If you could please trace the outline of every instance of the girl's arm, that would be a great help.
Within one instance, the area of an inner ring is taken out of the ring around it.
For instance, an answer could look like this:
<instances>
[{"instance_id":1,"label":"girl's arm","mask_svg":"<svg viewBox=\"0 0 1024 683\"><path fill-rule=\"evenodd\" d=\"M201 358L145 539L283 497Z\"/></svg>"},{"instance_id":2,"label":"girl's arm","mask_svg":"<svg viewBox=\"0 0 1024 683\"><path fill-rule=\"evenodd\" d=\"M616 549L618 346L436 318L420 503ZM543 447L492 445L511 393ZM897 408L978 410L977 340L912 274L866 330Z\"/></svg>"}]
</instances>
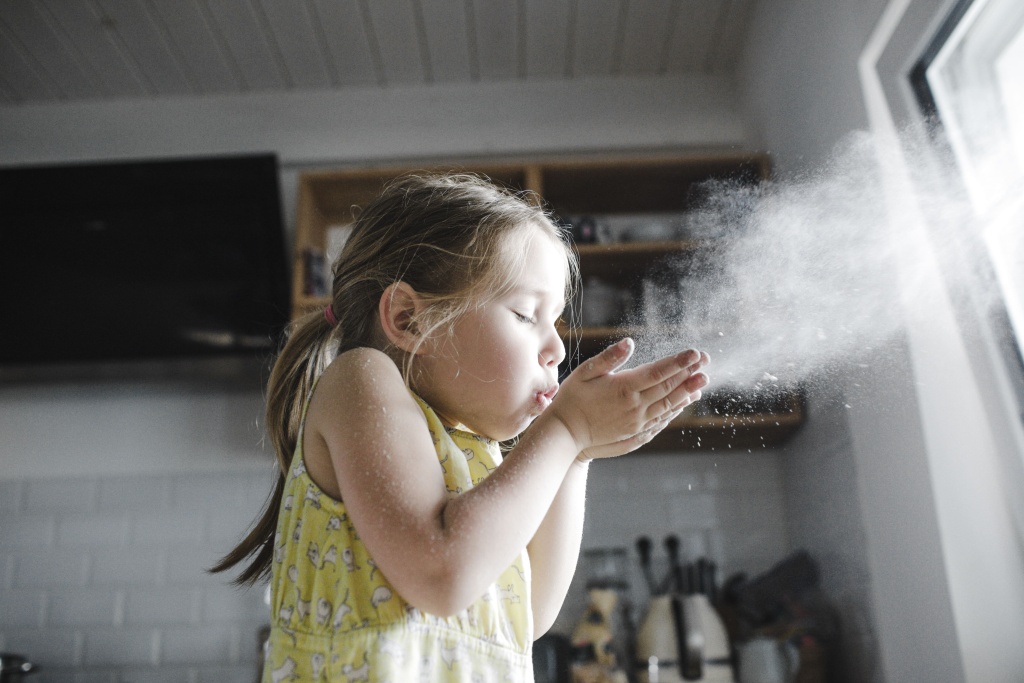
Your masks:
<instances>
[{"instance_id":1,"label":"girl's arm","mask_svg":"<svg viewBox=\"0 0 1024 683\"><path fill-rule=\"evenodd\" d=\"M691 374L692 358L681 355L614 375L609 373L628 359L630 347L612 348L587 364L587 371L573 375L550 408L537 418L499 468L475 488L454 497L447 493L423 413L408 392L395 363L382 352L357 348L338 357L321 379L307 417L307 456L315 459L314 450L329 454L339 493L360 536L379 568L405 600L422 610L443 616L457 613L476 600L537 534L576 459L586 448L603 456L628 451L647 440L643 431L658 425L673 407L691 395L684 383ZM559 536L565 516L556 513L540 537ZM549 552L538 556L541 567L566 564L552 561Z\"/></svg>"},{"instance_id":2,"label":"girl's arm","mask_svg":"<svg viewBox=\"0 0 1024 683\"><path fill-rule=\"evenodd\" d=\"M586 484L590 458L614 455L636 448L655 436L665 426L687 405L700 397L700 388L706 384L706 377L697 373L709 360L706 354L699 354L688 368L689 374L682 387L691 393L678 400L674 410L662 417L655 426L632 439L582 454L570 468L544 520L528 546L533 573L532 602L536 638L543 635L553 624L561 608L575 572L581 546L584 518Z\"/></svg>"},{"instance_id":3,"label":"girl's arm","mask_svg":"<svg viewBox=\"0 0 1024 683\"><path fill-rule=\"evenodd\" d=\"M533 578L532 591L532 605L534 620L534 637L538 638L549 630L557 617L569 588L578 560L583 531L585 494L589 463L578 460L571 465L553 502L540 527L528 546Z\"/></svg>"}]
</instances>

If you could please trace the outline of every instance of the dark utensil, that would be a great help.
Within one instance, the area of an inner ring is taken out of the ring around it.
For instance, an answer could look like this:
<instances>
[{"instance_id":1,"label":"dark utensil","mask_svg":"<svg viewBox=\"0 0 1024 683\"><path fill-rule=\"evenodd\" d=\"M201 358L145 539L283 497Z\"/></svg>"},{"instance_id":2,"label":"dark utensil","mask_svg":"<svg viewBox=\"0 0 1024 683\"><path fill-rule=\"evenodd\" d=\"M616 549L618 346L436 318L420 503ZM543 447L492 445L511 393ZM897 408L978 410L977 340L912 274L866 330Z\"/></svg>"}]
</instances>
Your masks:
<instances>
[{"instance_id":1,"label":"dark utensil","mask_svg":"<svg viewBox=\"0 0 1024 683\"><path fill-rule=\"evenodd\" d=\"M8 653L0 653L0 683L16 683L22 680L24 676L38 672L39 668L20 655Z\"/></svg>"},{"instance_id":2,"label":"dark utensil","mask_svg":"<svg viewBox=\"0 0 1024 683\"><path fill-rule=\"evenodd\" d=\"M669 592L680 593L684 593L684 577L683 568L680 562L679 555L680 542L678 537L674 535L670 535L664 539L664 544L670 560Z\"/></svg>"},{"instance_id":3,"label":"dark utensil","mask_svg":"<svg viewBox=\"0 0 1024 683\"><path fill-rule=\"evenodd\" d=\"M532 658L534 667L534 675L536 683L571 683L572 646L569 638L563 635L554 633L547 633L534 642Z\"/></svg>"},{"instance_id":4,"label":"dark utensil","mask_svg":"<svg viewBox=\"0 0 1024 683\"><path fill-rule=\"evenodd\" d=\"M641 565L651 597L659 593L659 588L653 574L651 564L651 559L652 541L647 536L643 536L637 539L636 545Z\"/></svg>"}]
</instances>

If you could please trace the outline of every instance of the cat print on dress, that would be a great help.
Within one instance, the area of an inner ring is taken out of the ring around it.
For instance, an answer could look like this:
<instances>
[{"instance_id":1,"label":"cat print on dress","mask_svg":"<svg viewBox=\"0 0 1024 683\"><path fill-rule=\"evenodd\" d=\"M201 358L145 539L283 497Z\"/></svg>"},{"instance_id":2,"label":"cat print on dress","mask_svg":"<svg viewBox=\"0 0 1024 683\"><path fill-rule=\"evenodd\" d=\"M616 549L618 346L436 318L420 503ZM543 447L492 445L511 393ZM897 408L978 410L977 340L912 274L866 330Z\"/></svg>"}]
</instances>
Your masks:
<instances>
[{"instance_id":1,"label":"cat print on dress","mask_svg":"<svg viewBox=\"0 0 1024 683\"><path fill-rule=\"evenodd\" d=\"M511 680L528 679L529 633L526 598L529 582L529 566L516 561L474 605L447 619L413 609L394 591L361 542L342 502L327 495L309 478L299 449L295 454L283 494L282 517L273 548L273 586L275 610L265 683L275 683L271 672L278 672L280 683L416 682L469 681L496 683L512 672ZM501 461L497 447L458 430L447 434L435 414L427 414L447 490L461 492L469 490Z\"/></svg>"},{"instance_id":2,"label":"cat print on dress","mask_svg":"<svg viewBox=\"0 0 1024 683\"><path fill-rule=\"evenodd\" d=\"M339 629L341 626L345 617L352 612L352 607L347 604L349 599L350 591L347 589L345 595L341 603L336 610L332 624L335 629Z\"/></svg>"},{"instance_id":3,"label":"cat print on dress","mask_svg":"<svg viewBox=\"0 0 1024 683\"><path fill-rule=\"evenodd\" d=\"M338 554L337 550L337 546L333 545L328 548L328 549L322 558L319 569L323 570L327 564L331 564L337 566L337 558Z\"/></svg>"},{"instance_id":4,"label":"cat print on dress","mask_svg":"<svg viewBox=\"0 0 1024 683\"><path fill-rule=\"evenodd\" d=\"M322 597L318 599L316 611L317 615L317 623L322 626L325 626L331 617L332 607L331 602Z\"/></svg>"},{"instance_id":5,"label":"cat print on dress","mask_svg":"<svg viewBox=\"0 0 1024 683\"><path fill-rule=\"evenodd\" d=\"M373 591L371 598L371 603L373 607L379 610L380 605L391 600L393 595L391 590L386 586L381 585L375 588Z\"/></svg>"},{"instance_id":6,"label":"cat print on dress","mask_svg":"<svg viewBox=\"0 0 1024 683\"><path fill-rule=\"evenodd\" d=\"M301 590L296 586L297 599L296 606L296 610L300 621L306 621L311 614L312 604L312 600L303 600L301 594Z\"/></svg>"},{"instance_id":7,"label":"cat print on dress","mask_svg":"<svg viewBox=\"0 0 1024 683\"><path fill-rule=\"evenodd\" d=\"M321 509L320 492L315 488L313 484L309 484L306 491L305 500L309 502L312 507L318 510Z\"/></svg>"},{"instance_id":8,"label":"cat print on dress","mask_svg":"<svg viewBox=\"0 0 1024 683\"><path fill-rule=\"evenodd\" d=\"M442 645L440 649L441 659L450 672L451 671L455 663L461 661L462 645L457 641L446 646Z\"/></svg>"},{"instance_id":9,"label":"cat print on dress","mask_svg":"<svg viewBox=\"0 0 1024 683\"><path fill-rule=\"evenodd\" d=\"M321 671L322 671L326 663L326 658L324 654L320 653L315 653L311 656L310 663L314 679L319 679Z\"/></svg>"},{"instance_id":10,"label":"cat print on dress","mask_svg":"<svg viewBox=\"0 0 1024 683\"><path fill-rule=\"evenodd\" d=\"M294 680L298 678L296 671L297 663L293 658L287 657L279 668L271 671L271 679L273 683L281 683L287 680Z\"/></svg>"},{"instance_id":11,"label":"cat print on dress","mask_svg":"<svg viewBox=\"0 0 1024 683\"><path fill-rule=\"evenodd\" d=\"M379 651L391 657L395 662L402 662L405 658L406 653L401 642L397 639L386 635L382 635L378 642Z\"/></svg>"},{"instance_id":12,"label":"cat print on dress","mask_svg":"<svg viewBox=\"0 0 1024 683\"><path fill-rule=\"evenodd\" d=\"M341 556L343 564L350 573L359 569L355 561L355 556L352 548L345 548L342 552Z\"/></svg>"},{"instance_id":13,"label":"cat print on dress","mask_svg":"<svg viewBox=\"0 0 1024 683\"><path fill-rule=\"evenodd\" d=\"M359 681L368 682L370 669L368 658L365 652L363 654L363 663L360 667L356 668L349 664L342 666L342 672L347 676L350 683L359 682Z\"/></svg>"}]
</instances>

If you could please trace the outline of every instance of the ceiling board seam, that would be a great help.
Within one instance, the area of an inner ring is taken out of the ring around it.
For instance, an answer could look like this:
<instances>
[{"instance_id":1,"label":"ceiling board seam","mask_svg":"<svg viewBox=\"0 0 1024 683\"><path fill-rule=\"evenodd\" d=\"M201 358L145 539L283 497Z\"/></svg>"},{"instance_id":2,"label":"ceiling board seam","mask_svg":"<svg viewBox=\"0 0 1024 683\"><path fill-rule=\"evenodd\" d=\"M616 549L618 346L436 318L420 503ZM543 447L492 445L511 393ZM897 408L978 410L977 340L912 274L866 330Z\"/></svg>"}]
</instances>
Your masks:
<instances>
[{"instance_id":1,"label":"ceiling board seam","mask_svg":"<svg viewBox=\"0 0 1024 683\"><path fill-rule=\"evenodd\" d=\"M212 16L205 0L195 0L196 5L212 36L216 45L223 56L230 70L234 75L240 90L244 92L251 89L239 64L224 36L217 21Z\"/></svg>"},{"instance_id":2,"label":"ceiling board seam","mask_svg":"<svg viewBox=\"0 0 1024 683\"><path fill-rule=\"evenodd\" d=\"M428 84L434 83L434 76L427 35L426 22L423 13L422 3L418 0L411 0L414 24L423 71L424 80Z\"/></svg>"},{"instance_id":3,"label":"ceiling board seam","mask_svg":"<svg viewBox=\"0 0 1024 683\"><path fill-rule=\"evenodd\" d=\"M102 33L111 44L124 63L127 69L145 93L152 96L159 94L155 85L144 71L141 65L130 50L120 34L117 23L102 7L97 0L91 0L85 4L91 8L102 29Z\"/></svg>"},{"instance_id":4,"label":"ceiling board seam","mask_svg":"<svg viewBox=\"0 0 1024 683\"><path fill-rule=\"evenodd\" d=\"M705 54L705 58L701 69L703 73L709 74L713 72L716 61L718 51L725 41L723 40L731 3L731 0L722 0L716 4L718 14L714 23L714 28L711 37L710 44Z\"/></svg>"},{"instance_id":5,"label":"ceiling board seam","mask_svg":"<svg viewBox=\"0 0 1024 683\"><path fill-rule=\"evenodd\" d=\"M80 55L79 63L96 81L101 97L112 97L116 91L108 87L101 70L95 63L89 52L80 48L72 33L68 30L66 22L61 20L59 16L53 9L50 2L46 1L39 3L45 7L50 21L59 28L60 32L73 47L75 54ZM95 10L85 9L95 17Z\"/></svg>"},{"instance_id":6,"label":"ceiling board seam","mask_svg":"<svg viewBox=\"0 0 1024 683\"><path fill-rule=\"evenodd\" d=\"M574 64L576 47L578 9L578 0L571 0L568 4L568 12L565 62L564 76L570 79L574 77Z\"/></svg>"},{"instance_id":7,"label":"ceiling board seam","mask_svg":"<svg viewBox=\"0 0 1024 683\"><path fill-rule=\"evenodd\" d=\"M39 81L51 95L58 99L67 99L67 95L58 86L53 78L45 68L33 55L17 34L9 27L5 21L0 20L0 33L7 33L9 37L7 43L14 47L15 51L19 53L29 70L36 74ZM23 94L22 99L28 97Z\"/></svg>"},{"instance_id":8,"label":"ceiling board seam","mask_svg":"<svg viewBox=\"0 0 1024 683\"><path fill-rule=\"evenodd\" d=\"M18 94L0 73L0 102L19 103L24 102L25 98L18 95Z\"/></svg>"},{"instance_id":9,"label":"ceiling board seam","mask_svg":"<svg viewBox=\"0 0 1024 683\"><path fill-rule=\"evenodd\" d=\"M523 80L527 78L528 66L528 22L526 0L518 0L516 9L517 15L516 60L516 71L518 79Z\"/></svg>"},{"instance_id":10,"label":"ceiling board seam","mask_svg":"<svg viewBox=\"0 0 1024 683\"><path fill-rule=\"evenodd\" d=\"M367 0L357 0L356 4L359 12L364 32L366 35L377 84L380 86L386 86L386 80L380 44L376 34L367 4Z\"/></svg>"},{"instance_id":11,"label":"ceiling board seam","mask_svg":"<svg viewBox=\"0 0 1024 683\"><path fill-rule=\"evenodd\" d=\"M464 5L465 18L467 38L467 50L469 54L469 64L470 78L472 82L479 82L481 73L479 49L477 37L478 28L476 20L476 13L474 7L473 0L465 0Z\"/></svg>"},{"instance_id":12,"label":"ceiling board seam","mask_svg":"<svg viewBox=\"0 0 1024 683\"><path fill-rule=\"evenodd\" d=\"M269 51L286 88L290 90L295 89L295 80L289 70L272 25L260 0L248 0L253 11L256 21L264 36Z\"/></svg>"},{"instance_id":13,"label":"ceiling board seam","mask_svg":"<svg viewBox=\"0 0 1024 683\"><path fill-rule=\"evenodd\" d=\"M197 75L188 63L180 46L171 34L169 29L153 5L153 0L141 0L143 11L149 16L157 31L164 41L168 51L182 75L188 83L193 93L202 93L203 91Z\"/></svg>"},{"instance_id":14,"label":"ceiling board seam","mask_svg":"<svg viewBox=\"0 0 1024 683\"><path fill-rule=\"evenodd\" d=\"M334 56L331 50L329 41L325 32L322 19L314 3L310 0L305 0L306 5L312 24L314 36L317 42L320 53L324 61L329 81L333 87L338 87L341 82Z\"/></svg>"},{"instance_id":15,"label":"ceiling board seam","mask_svg":"<svg viewBox=\"0 0 1024 683\"><path fill-rule=\"evenodd\" d=\"M109 96L109 92L105 87L94 66L91 62L82 52L71 38L66 29L57 19L50 7L44 3L33 3L41 18L50 28L58 42L73 60L78 64L82 71L89 80L92 87L97 90L104 96Z\"/></svg>"},{"instance_id":16,"label":"ceiling board seam","mask_svg":"<svg viewBox=\"0 0 1024 683\"><path fill-rule=\"evenodd\" d=\"M661 47L661 52L656 69L657 75L662 75L667 74L671 48L677 25L680 8L680 4L679 0L673 0L669 6L669 13L666 19L667 30L665 32L663 43Z\"/></svg>"},{"instance_id":17,"label":"ceiling board seam","mask_svg":"<svg viewBox=\"0 0 1024 683\"><path fill-rule=\"evenodd\" d=\"M610 73L616 76L621 75L622 67L622 59L624 47L629 10L629 0L619 0L619 8L615 36L613 41L610 68Z\"/></svg>"}]
</instances>

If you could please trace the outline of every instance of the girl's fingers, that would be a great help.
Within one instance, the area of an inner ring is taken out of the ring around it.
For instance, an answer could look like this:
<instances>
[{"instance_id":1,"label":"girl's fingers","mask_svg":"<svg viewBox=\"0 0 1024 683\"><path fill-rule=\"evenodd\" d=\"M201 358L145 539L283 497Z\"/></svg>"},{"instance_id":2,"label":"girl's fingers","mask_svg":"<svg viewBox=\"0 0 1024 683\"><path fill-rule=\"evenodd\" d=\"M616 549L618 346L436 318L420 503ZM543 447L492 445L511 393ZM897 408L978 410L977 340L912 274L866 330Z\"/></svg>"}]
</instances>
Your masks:
<instances>
[{"instance_id":1,"label":"girl's fingers","mask_svg":"<svg viewBox=\"0 0 1024 683\"><path fill-rule=\"evenodd\" d=\"M608 347L579 366L577 370L580 374L580 379L586 381L611 373L626 363L632 355L634 350L634 343L632 339L627 337Z\"/></svg>"},{"instance_id":2,"label":"girl's fingers","mask_svg":"<svg viewBox=\"0 0 1024 683\"><path fill-rule=\"evenodd\" d=\"M709 361L708 354L692 349L681 352L638 367L633 370L636 390L643 391L657 387L683 373L687 376L693 373Z\"/></svg>"}]
</instances>

